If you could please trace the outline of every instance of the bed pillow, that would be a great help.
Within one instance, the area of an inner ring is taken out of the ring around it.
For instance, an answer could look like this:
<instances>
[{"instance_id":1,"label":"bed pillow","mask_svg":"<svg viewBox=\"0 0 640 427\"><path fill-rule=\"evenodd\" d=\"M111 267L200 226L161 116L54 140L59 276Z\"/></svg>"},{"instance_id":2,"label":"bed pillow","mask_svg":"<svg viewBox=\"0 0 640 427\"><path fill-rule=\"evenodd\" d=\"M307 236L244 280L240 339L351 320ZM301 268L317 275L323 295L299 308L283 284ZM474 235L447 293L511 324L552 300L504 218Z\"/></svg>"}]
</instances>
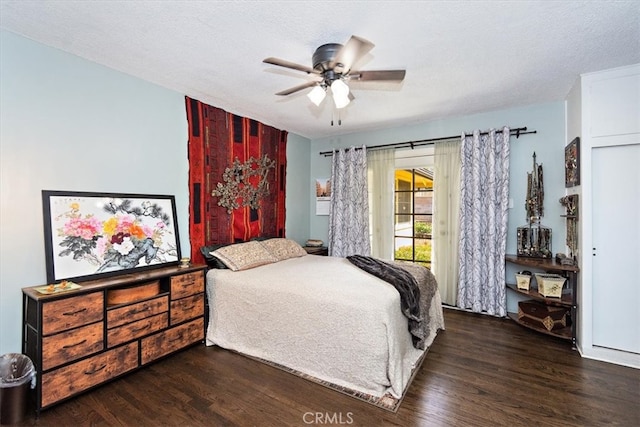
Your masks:
<instances>
[{"instance_id":1,"label":"bed pillow","mask_svg":"<svg viewBox=\"0 0 640 427\"><path fill-rule=\"evenodd\" d=\"M273 238L261 242L262 245L279 261L302 256L307 255L307 252L296 242L292 240L284 238Z\"/></svg>"},{"instance_id":2,"label":"bed pillow","mask_svg":"<svg viewBox=\"0 0 640 427\"><path fill-rule=\"evenodd\" d=\"M237 271L245 270L278 261L259 241L249 241L249 242L234 244L220 248L210 253L215 257L225 264L230 270Z\"/></svg>"},{"instance_id":3,"label":"bed pillow","mask_svg":"<svg viewBox=\"0 0 640 427\"><path fill-rule=\"evenodd\" d=\"M233 243L228 243L224 244L219 244L203 246L199 249L204 257L208 267L215 269L228 269L228 267L220 260L211 254L214 252L214 251L225 246L231 245Z\"/></svg>"}]
</instances>

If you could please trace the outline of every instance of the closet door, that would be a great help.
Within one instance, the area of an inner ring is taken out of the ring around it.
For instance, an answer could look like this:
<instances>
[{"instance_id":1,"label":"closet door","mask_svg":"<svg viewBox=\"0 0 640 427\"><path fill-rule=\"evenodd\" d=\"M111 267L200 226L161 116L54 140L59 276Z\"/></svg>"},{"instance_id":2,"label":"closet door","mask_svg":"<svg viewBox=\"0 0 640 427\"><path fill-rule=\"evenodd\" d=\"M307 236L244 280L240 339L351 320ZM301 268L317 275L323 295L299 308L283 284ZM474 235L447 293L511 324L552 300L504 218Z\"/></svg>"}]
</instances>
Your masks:
<instances>
[{"instance_id":1,"label":"closet door","mask_svg":"<svg viewBox=\"0 0 640 427\"><path fill-rule=\"evenodd\" d=\"M632 145L602 147L592 149L593 247L592 281L593 285L593 345L613 349L636 353L640 353L640 174L640 143Z\"/></svg>"}]
</instances>

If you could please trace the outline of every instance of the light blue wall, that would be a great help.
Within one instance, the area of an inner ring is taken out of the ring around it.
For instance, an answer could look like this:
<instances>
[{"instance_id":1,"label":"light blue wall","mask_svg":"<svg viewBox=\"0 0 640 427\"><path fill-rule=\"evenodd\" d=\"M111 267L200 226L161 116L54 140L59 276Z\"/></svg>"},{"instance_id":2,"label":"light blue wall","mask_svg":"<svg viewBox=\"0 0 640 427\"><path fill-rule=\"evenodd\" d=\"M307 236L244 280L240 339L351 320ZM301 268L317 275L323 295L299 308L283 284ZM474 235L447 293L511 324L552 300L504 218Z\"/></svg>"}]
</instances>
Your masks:
<instances>
[{"instance_id":1,"label":"light blue wall","mask_svg":"<svg viewBox=\"0 0 640 427\"><path fill-rule=\"evenodd\" d=\"M288 133L287 142L287 160L286 183L286 237L294 240L303 245L309 237L310 221L310 216L309 207L307 203L310 185L310 174L309 176L311 154L310 153L310 140L295 134Z\"/></svg>"},{"instance_id":2,"label":"light blue wall","mask_svg":"<svg viewBox=\"0 0 640 427\"><path fill-rule=\"evenodd\" d=\"M189 256L188 221L188 193L187 128L183 95L30 41L3 31L0 35L1 130L0 137L1 205L0 234L0 353L21 352L21 288L46 283L44 239L41 196L41 189L175 195L181 248L185 255Z\"/></svg>"},{"instance_id":3,"label":"light blue wall","mask_svg":"<svg viewBox=\"0 0 640 427\"><path fill-rule=\"evenodd\" d=\"M413 125L403 127L315 140L311 140L311 179L331 176L331 159L318 154L336 148L365 145L369 146L457 135L477 129L485 130L504 126L517 127L525 126L530 130L537 130L536 134L524 135L517 139L511 137L510 152L510 197L513 201L513 208L509 210L508 224L507 253L516 253L516 228L526 224L525 204L527 173L532 171L532 155L535 150L538 163L543 165L545 192L545 212L542 223L552 229L552 249L554 253L560 252L565 253L565 220L560 217L564 212L559 200L565 194L564 179L565 109L564 101L534 105ZM315 216L315 199L310 192L309 205L311 215L310 226L310 237L327 241L328 231L328 216ZM508 297L508 310L512 312L517 311L517 302L520 298L509 292ZM513 274L516 270L507 269L507 276Z\"/></svg>"},{"instance_id":4,"label":"light blue wall","mask_svg":"<svg viewBox=\"0 0 640 427\"><path fill-rule=\"evenodd\" d=\"M181 248L185 257L190 255L188 231L188 186L187 125L183 95L3 31L0 35L0 261L0 354L21 351L21 287L45 284L46 278L41 193L42 189L175 195ZM290 133L287 152L290 166L287 172L287 205L287 236L302 242L308 238L309 216L306 205L299 200L307 197L309 161L309 140Z\"/></svg>"},{"instance_id":5,"label":"light blue wall","mask_svg":"<svg viewBox=\"0 0 640 427\"><path fill-rule=\"evenodd\" d=\"M330 177L332 159L318 154L336 148L367 145L368 146L457 135L477 129L485 130L502 126L519 127L526 126L530 130L536 130L537 134L523 135L518 139L511 137L510 174L510 197L513 201L514 207L509 210L509 231L507 245L507 253L514 253L516 249L516 228L526 224L524 204L525 200L527 172L532 172L532 153L536 152L538 163L543 165L545 184L545 214L542 222L553 229L553 252L564 252L564 242L565 238L564 221L560 216L563 212L559 200L564 194L564 156L565 134L564 102L541 104L436 121L403 127L315 140L311 140L311 178ZM326 241L328 234L328 216L315 216L315 200L312 193L308 199L311 213L310 232L312 236Z\"/></svg>"},{"instance_id":6,"label":"light blue wall","mask_svg":"<svg viewBox=\"0 0 640 427\"><path fill-rule=\"evenodd\" d=\"M43 284L46 279L41 194L42 189L167 194L176 196L181 247L185 256L189 256L187 128L183 95L2 31L0 39L0 354L21 351L21 287ZM524 223L524 199L526 187L526 173L531 170L531 155L535 150L544 168L547 210L543 222L553 229L554 252L564 251L564 222L560 217L562 210L558 200L564 193L563 151L565 134L564 103L560 102L513 109L377 131L311 141L294 134L289 134L287 148L286 236L302 243L308 238L327 239L328 217L315 215L315 178L330 177L330 159L318 155L320 151L355 145L372 145L453 135L472 130L506 125L523 126L538 130L538 134L524 136L512 142L510 194L515 204L509 215L508 252L515 252L515 228Z\"/></svg>"}]
</instances>

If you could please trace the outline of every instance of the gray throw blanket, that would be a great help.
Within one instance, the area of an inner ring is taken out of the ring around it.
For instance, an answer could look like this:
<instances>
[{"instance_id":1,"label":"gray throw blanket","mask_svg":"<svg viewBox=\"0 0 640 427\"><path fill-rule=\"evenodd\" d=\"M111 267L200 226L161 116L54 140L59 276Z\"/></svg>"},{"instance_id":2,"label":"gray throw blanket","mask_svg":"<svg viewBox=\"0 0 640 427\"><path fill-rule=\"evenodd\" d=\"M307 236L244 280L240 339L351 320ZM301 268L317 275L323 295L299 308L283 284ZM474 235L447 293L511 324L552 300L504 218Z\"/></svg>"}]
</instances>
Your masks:
<instances>
[{"instance_id":1,"label":"gray throw blanket","mask_svg":"<svg viewBox=\"0 0 640 427\"><path fill-rule=\"evenodd\" d=\"M428 309L437 289L435 278L428 269L420 265L394 262L387 262L372 257L356 255L346 257L355 266L393 285L398 291L400 295L402 313L407 317L414 347L420 349L424 349L424 341L428 334L429 314Z\"/></svg>"}]
</instances>

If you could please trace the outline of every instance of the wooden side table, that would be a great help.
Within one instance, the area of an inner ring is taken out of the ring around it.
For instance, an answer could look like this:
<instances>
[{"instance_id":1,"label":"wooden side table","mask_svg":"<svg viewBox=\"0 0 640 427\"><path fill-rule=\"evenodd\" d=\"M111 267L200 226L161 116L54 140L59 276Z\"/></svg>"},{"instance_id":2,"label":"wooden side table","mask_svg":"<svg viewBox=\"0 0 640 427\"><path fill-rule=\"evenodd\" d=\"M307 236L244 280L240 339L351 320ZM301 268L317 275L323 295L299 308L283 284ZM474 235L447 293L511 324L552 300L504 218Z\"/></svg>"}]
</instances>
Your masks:
<instances>
[{"instance_id":1,"label":"wooden side table","mask_svg":"<svg viewBox=\"0 0 640 427\"><path fill-rule=\"evenodd\" d=\"M328 247L324 246L305 246L303 247L307 253L311 255L328 256Z\"/></svg>"}]
</instances>

